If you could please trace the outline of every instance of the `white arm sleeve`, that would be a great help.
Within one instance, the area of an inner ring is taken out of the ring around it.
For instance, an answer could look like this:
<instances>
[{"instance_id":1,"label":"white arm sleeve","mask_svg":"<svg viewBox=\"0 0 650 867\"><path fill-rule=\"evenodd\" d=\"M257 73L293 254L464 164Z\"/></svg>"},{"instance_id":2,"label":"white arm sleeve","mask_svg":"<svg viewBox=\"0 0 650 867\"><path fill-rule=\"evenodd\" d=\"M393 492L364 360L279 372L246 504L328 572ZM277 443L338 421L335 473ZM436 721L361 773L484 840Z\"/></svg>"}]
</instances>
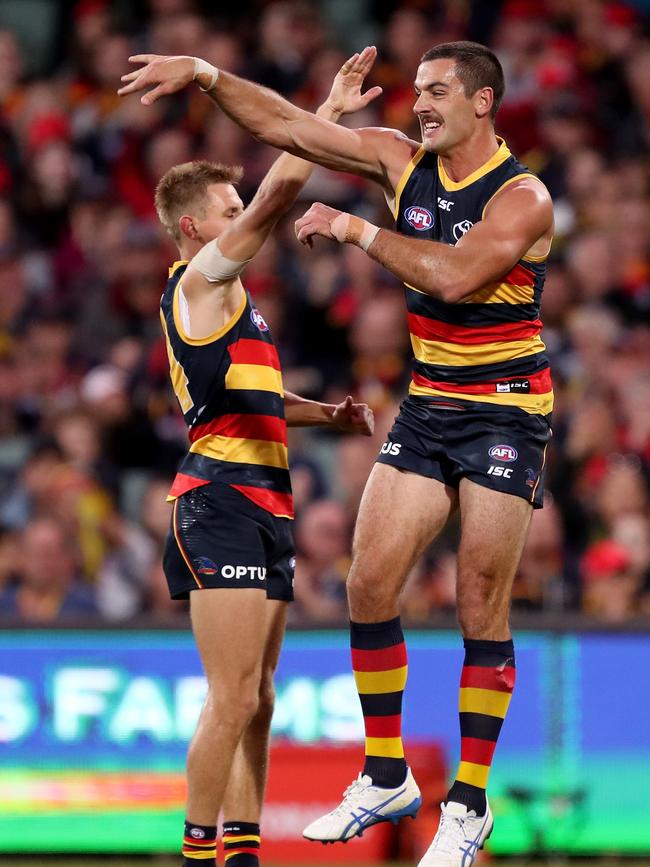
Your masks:
<instances>
[{"instance_id":1,"label":"white arm sleeve","mask_svg":"<svg viewBox=\"0 0 650 867\"><path fill-rule=\"evenodd\" d=\"M210 282L218 283L233 279L239 275L250 259L243 261L235 261L223 256L218 245L218 239L206 244L192 259L189 264Z\"/></svg>"}]
</instances>

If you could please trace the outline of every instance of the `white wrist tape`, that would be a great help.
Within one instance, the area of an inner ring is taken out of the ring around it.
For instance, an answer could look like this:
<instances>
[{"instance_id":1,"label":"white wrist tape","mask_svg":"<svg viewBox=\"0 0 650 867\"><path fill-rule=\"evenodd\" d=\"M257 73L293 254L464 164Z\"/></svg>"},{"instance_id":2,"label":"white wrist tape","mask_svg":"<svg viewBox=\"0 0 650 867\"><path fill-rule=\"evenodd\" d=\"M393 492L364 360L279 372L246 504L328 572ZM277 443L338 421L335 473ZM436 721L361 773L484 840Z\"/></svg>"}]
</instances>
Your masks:
<instances>
[{"instance_id":1,"label":"white wrist tape","mask_svg":"<svg viewBox=\"0 0 650 867\"><path fill-rule=\"evenodd\" d=\"M215 85L219 76L220 70L201 58L195 57L194 60L194 80L196 80L199 74L204 73L209 74L211 78L209 86L204 89L199 83L199 89L205 92L209 92Z\"/></svg>"},{"instance_id":2,"label":"white wrist tape","mask_svg":"<svg viewBox=\"0 0 650 867\"><path fill-rule=\"evenodd\" d=\"M250 260L240 261L234 261L222 255L218 245L218 239L206 244L190 261L189 265L199 272L210 282L220 283L236 278Z\"/></svg>"},{"instance_id":3,"label":"white wrist tape","mask_svg":"<svg viewBox=\"0 0 650 867\"><path fill-rule=\"evenodd\" d=\"M337 216L330 224L330 228L336 240L342 243L352 243L360 247L366 252L374 240L379 231L378 227L354 215L343 213Z\"/></svg>"}]
</instances>

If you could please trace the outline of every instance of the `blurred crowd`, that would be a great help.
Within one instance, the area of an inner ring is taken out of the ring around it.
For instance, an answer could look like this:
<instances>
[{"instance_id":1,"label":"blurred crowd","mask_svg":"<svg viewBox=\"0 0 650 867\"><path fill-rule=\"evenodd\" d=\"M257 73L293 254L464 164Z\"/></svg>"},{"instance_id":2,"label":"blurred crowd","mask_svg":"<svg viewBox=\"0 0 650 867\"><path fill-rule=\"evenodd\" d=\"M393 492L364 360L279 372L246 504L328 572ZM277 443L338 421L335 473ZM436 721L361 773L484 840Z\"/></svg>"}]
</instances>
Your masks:
<instances>
[{"instance_id":1,"label":"blurred crowd","mask_svg":"<svg viewBox=\"0 0 650 867\"><path fill-rule=\"evenodd\" d=\"M541 176L554 197L557 229L543 301L544 335L553 365L556 405L545 509L536 513L515 584L514 609L558 613L572 610L611 624L650 615L649 471L650 467L650 274L649 247L650 37L648 3L601 0L403 0L322 0L222 4L192 0L80 0L76 4L34 3L0 5L0 616L36 624L95 618L118 623L145 613L172 618L185 607L169 600L159 561L170 514L164 497L187 440L169 383L157 305L176 249L157 224L152 197L156 180L172 165L200 156L245 166L241 195L247 202L276 154L239 131L196 87L144 109L137 96L121 101L115 94L131 53L193 54L274 88L305 108L316 108L346 55L367 43L378 44L379 58L370 83L383 85L385 95L347 123L396 127L417 138L412 81L422 52L438 42L470 38L495 48L506 71L507 90L496 128L520 159ZM342 624L346 621L345 580L355 516L365 479L407 388L410 352L400 285L359 250L323 243L308 251L296 243L292 224L313 200L331 202L389 227L389 215L377 189L357 178L316 169L297 207L248 268L244 279L278 341L287 389L333 403L349 392L374 407L378 428L372 440L303 429L291 432L292 473L298 513L295 624ZM408 622L424 625L440 611L453 611L457 527L452 524L416 565L403 596Z\"/></svg>"}]
</instances>

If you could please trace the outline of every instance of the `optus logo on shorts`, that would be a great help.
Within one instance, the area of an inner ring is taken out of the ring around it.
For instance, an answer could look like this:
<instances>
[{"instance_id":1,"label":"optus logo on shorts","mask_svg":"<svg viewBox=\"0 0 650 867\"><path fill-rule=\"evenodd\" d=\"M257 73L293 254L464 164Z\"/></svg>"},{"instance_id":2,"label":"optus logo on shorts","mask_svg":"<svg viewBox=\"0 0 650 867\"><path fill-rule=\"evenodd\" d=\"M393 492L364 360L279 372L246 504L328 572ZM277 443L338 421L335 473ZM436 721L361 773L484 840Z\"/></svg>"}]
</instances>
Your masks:
<instances>
[{"instance_id":1,"label":"optus logo on shorts","mask_svg":"<svg viewBox=\"0 0 650 867\"><path fill-rule=\"evenodd\" d=\"M404 215L406 220L412 227L418 231L425 231L431 228L434 222L433 214L427 209L417 205L413 205L406 210Z\"/></svg>"},{"instance_id":2,"label":"optus logo on shorts","mask_svg":"<svg viewBox=\"0 0 650 867\"><path fill-rule=\"evenodd\" d=\"M512 446L505 444L499 444L491 447L488 453L490 457L496 460L506 462L512 462L517 460L518 456L517 450Z\"/></svg>"},{"instance_id":3,"label":"optus logo on shorts","mask_svg":"<svg viewBox=\"0 0 650 867\"><path fill-rule=\"evenodd\" d=\"M225 579L233 579L240 580L243 578L248 578L253 581L258 580L263 581L266 577L266 568L257 566L241 566L225 565L221 567L221 576Z\"/></svg>"},{"instance_id":4,"label":"optus logo on shorts","mask_svg":"<svg viewBox=\"0 0 650 867\"><path fill-rule=\"evenodd\" d=\"M250 316L252 322L260 331L265 332L269 330L269 328L262 315L257 308L252 308Z\"/></svg>"}]
</instances>

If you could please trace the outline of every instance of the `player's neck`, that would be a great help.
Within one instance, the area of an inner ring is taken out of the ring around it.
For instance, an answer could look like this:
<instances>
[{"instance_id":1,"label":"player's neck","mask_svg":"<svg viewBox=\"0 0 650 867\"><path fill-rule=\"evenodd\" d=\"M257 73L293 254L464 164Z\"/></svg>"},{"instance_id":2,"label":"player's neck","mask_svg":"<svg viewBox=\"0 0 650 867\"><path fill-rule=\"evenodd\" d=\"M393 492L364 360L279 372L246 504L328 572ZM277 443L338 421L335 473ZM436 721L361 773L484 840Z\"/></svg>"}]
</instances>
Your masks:
<instances>
[{"instance_id":1,"label":"player's neck","mask_svg":"<svg viewBox=\"0 0 650 867\"><path fill-rule=\"evenodd\" d=\"M459 144L450 152L440 156L441 162L448 177L455 182L461 182L486 163L496 152L500 145L492 127L488 129L479 130L475 135Z\"/></svg>"},{"instance_id":2,"label":"player's neck","mask_svg":"<svg viewBox=\"0 0 650 867\"><path fill-rule=\"evenodd\" d=\"M190 261L202 248L205 245L201 242L188 239L179 246L179 255L181 261Z\"/></svg>"}]
</instances>

